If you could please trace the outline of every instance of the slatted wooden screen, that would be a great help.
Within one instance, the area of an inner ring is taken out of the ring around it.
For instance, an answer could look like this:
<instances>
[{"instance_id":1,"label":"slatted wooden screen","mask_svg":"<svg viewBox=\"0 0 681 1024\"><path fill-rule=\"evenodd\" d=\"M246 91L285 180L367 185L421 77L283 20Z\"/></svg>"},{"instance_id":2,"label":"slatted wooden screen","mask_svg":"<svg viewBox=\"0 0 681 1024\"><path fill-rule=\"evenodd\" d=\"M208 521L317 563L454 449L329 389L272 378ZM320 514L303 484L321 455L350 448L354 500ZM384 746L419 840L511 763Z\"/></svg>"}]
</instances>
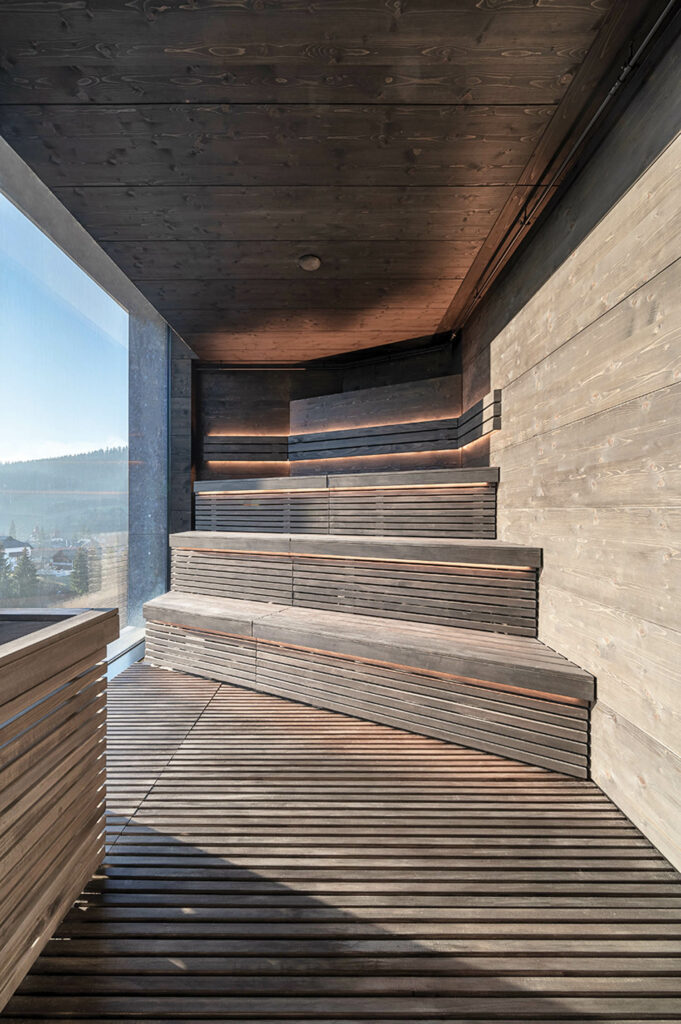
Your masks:
<instances>
[{"instance_id":1,"label":"slatted wooden screen","mask_svg":"<svg viewBox=\"0 0 681 1024\"><path fill-rule=\"evenodd\" d=\"M172 553L172 587L173 591L241 599L246 594L252 600L349 613L374 614L384 617L527 636L537 636L537 573L535 569L493 565L479 566L304 555L221 551L174 547Z\"/></svg>"},{"instance_id":2,"label":"slatted wooden screen","mask_svg":"<svg viewBox=\"0 0 681 1024\"><path fill-rule=\"evenodd\" d=\"M83 612L0 646L0 1009L3 1007L57 925L103 857L106 700L106 645L119 635L116 610Z\"/></svg>"},{"instance_id":3,"label":"slatted wooden screen","mask_svg":"<svg viewBox=\"0 0 681 1024\"><path fill-rule=\"evenodd\" d=\"M247 530L268 532L441 537L448 538L495 539L496 484L478 484L431 487L412 486L327 488L317 490L253 492L225 491L198 491L195 500L195 521L197 530L239 531Z\"/></svg>"}]
</instances>

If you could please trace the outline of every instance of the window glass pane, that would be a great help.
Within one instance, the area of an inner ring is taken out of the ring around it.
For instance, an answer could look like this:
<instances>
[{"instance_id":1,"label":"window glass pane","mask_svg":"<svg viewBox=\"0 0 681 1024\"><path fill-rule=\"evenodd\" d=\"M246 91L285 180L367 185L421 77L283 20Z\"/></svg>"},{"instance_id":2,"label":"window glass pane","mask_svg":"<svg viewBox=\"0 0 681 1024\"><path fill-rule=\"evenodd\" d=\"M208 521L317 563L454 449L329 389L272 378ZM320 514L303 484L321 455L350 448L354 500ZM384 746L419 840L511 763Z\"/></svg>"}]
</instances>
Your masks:
<instances>
[{"instance_id":1,"label":"window glass pane","mask_svg":"<svg viewBox=\"0 0 681 1024\"><path fill-rule=\"evenodd\" d=\"M119 607L124 625L127 595L128 509L128 313L0 193L0 546L0 607Z\"/></svg>"}]
</instances>

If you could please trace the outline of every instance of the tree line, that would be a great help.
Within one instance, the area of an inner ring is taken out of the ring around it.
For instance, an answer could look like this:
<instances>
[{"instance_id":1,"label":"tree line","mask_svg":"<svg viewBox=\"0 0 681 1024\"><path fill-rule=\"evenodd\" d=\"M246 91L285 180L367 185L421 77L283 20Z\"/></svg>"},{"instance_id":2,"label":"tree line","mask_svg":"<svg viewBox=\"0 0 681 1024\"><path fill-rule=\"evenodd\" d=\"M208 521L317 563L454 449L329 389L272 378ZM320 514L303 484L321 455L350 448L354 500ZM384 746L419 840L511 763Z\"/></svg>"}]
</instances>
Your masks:
<instances>
[{"instance_id":1,"label":"tree line","mask_svg":"<svg viewBox=\"0 0 681 1024\"><path fill-rule=\"evenodd\" d=\"M38 595L40 584L35 564L29 555L28 550L24 549L14 565L6 555L4 547L0 544L0 600L10 598L30 598ZM88 557L85 548L79 548L75 554L70 581L73 591L80 595L88 592L90 583Z\"/></svg>"}]
</instances>

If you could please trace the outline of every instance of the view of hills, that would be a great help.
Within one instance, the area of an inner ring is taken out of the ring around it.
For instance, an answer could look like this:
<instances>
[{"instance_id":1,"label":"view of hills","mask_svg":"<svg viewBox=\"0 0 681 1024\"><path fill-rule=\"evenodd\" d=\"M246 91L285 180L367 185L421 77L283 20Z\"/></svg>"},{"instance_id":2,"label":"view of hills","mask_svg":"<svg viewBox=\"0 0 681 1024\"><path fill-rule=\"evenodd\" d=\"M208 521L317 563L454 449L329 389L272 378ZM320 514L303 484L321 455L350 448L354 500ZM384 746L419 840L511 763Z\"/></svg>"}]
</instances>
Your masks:
<instances>
[{"instance_id":1,"label":"view of hills","mask_svg":"<svg viewBox=\"0 0 681 1024\"><path fill-rule=\"evenodd\" d=\"M127 530L128 502L128 447L117 447L73 455L19 462L0 463L0 535L9 533L11 524L15 523L17 539L28 539L36 526L48 536L56 535L69 537Z\"/></svg>"}]
</instances>

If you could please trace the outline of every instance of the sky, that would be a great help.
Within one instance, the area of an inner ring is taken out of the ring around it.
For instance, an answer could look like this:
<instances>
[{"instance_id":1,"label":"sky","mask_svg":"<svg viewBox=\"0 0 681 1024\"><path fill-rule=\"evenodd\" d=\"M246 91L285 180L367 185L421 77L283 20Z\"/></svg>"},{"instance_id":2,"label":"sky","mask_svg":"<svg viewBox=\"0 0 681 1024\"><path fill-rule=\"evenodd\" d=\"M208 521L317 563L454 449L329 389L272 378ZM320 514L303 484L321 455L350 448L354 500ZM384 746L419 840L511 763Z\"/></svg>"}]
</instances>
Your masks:
<instances>
[{"instance_id":1,"label":"sky","mask_svg":"<svg viewBox=\"0 0 681 1024\"><path fill-rule=\"evenodd\" d=\"M82 452L128 444L128 314L0 192L0 462L20 461Z\"/></svg>"}]
</instances>

